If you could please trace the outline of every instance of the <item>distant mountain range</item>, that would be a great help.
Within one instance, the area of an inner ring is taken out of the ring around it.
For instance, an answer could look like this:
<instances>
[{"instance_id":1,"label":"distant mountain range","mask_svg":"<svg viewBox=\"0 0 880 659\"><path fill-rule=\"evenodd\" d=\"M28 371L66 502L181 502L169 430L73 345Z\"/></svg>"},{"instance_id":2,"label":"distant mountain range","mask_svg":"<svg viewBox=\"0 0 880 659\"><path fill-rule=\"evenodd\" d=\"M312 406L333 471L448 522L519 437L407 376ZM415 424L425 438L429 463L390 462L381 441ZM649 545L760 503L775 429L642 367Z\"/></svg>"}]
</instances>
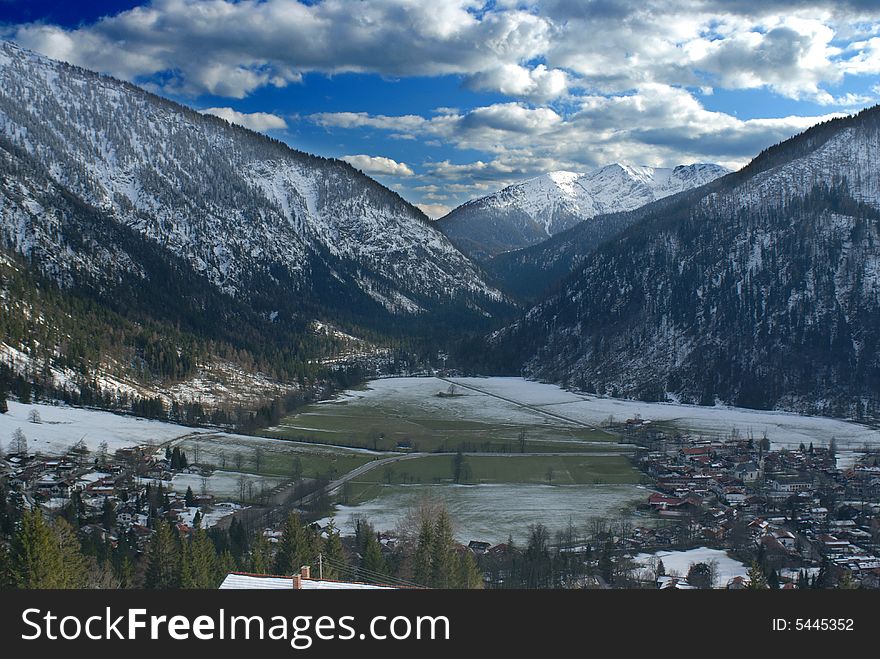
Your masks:
<instances>
[{"instance_id":1,"label":"distant mountain range","mask_svg":"<svg viewBox=\"0 0 880 659\"><path fill-rule=\"evenodd\" d=\"M877 417L880 404L880 106L853 116L823 123L758 155L746 168L683 195L651 204L634 213L610 217L618 223L612 238L598 245L580 245L580 264L518 322L496 333L492 338L498 366L525 364L526 374L586 390L659 401L669 394L686 401L713 404L717 400L749 407L780 407L840 416ZM545 259L569 259L584 232L573 228L564 241L551 241L539 247Z\"/></svg>"},{"instance_id":2,"label":"distant mountain range","mask_svg":"<svg viewBox=\"0 0 880 659\"><path fill-rule=\"evenodd\" d=\"M652 201L702 185L729 172L726 168L711 164L682 165L674 168L658 168L620 164L614 164L586 173L556 171L513 185L493 194L467 202L437 221L437 225L465 253L478 260L485 260L502 253L537 244L584 221L600 215L635 209Z\"/></svg>"}]
</instances>

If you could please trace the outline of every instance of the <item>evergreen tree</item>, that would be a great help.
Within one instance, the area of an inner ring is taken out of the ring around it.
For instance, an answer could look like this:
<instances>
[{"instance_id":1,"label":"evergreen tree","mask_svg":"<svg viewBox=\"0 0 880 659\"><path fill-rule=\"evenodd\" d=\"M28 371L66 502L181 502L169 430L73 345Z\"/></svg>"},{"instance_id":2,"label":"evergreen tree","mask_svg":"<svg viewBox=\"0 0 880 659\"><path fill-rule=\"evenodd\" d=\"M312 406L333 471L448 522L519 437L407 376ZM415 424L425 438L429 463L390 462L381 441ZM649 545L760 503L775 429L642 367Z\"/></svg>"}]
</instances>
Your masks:
<instances>
[{"instance_id":1,"label":"evergreen tree","mask_svg":"<svg viewBox=\"0 0 880 659\"><path fill-rule=\"evenodd\" d=\"M457 584L457 560L451 522L448 514L445 510L441 509L435 521L431 546L431 588L454 588Z\"/></svg>"},{"instance_id":2,"label":"evergreen tree","mask_svg":"<svg viewBox=\"0 0 880 659\"><path fill-rule=\"evenodd\" d=\"M248 550L248 536L243 524L234 516L230 525L228 535L229 535L230 551L237 561L241 560Z\"/></svg>"},{"instance_id":3,"label":"evergreen tree","mask_svg":"<svg viewBox=\"0 0 880 659\"><path fill-rule=\"evenodd\" d=\"M56 537L39 509L24 511L19 528L13 538L9 562L9 569L12 583L18 588L30 589L62 588L62 576L63 572L62 557Z\"/></svg>"},{"instance_id":4,"label":"evergreen tree","mask_svg":"<svg viewBox=\"0 0 880 659\"><path fill-rule=\"evenodd\" d=\"M15 584L13 580L10 559L9 550L5 541L0 536L0 590L13 588Z\"/></svg>"},{"instance_id":5,"label":"evergreen tree","mask_svg":"<svg viewBox=\"0 0 880 659\"><path fill-rule=\"evenodd\" d=\"M267 539L263 533L258 533L255 538L250 553L249 570L255 574L265 574L269 573L271 562L271 546Z\"/></svg>"},{"instance_id":6,"label":"evergreen tree","mask_svg":"<svg viewBox=\"0 0 880 659\"><path fill-rule=\"evenodd\" d=\"M768 584L764 572L757 561L754 561L748 571L749 589L768 589Z\"/></svg>"},{"instance_id":7,"label":"evergreen tree","mask_svg":"<svg viewBox=\"0 0 880 659\"><path fill-rule=\"evenodd\" d=\"M150 542L147 557L147 567L145 579L145 587L155 589L166 589L175 588L180 585L179 564L180 559L178 543L169 524L160 522Z\"/></svg>"},{"instance_id":8,"label":"evergreen tree","mask_svg":"<svg viewBox=\"0 0 880 659\"><path fill-rule=\"evenodd\" d=\"M472 551L466 551L462 553L459 561L458 580L457 587L468 589L480 589L484 586L482 576L478 568Z\"/></svg>"},{"instance_id":9,"label":"evergreen tree","mask_svg":"<svg viewBox=\"0 0 880 659\"><path fill-rule=\"evenodd\" d=\"M431 520L426 517L421 522L416 548L413 560L413 578L416 583L425 586L429 586L432 581L432 567L433 529Z\"/></svg>"},{"instance_id":10,"label":"evergreen tree","mask_svg":"<svg viewBox=\"0 0 880 659\"><path fill-rule=\"evenodd\" d=\"M82 588L86 586L89 567L74 529L64 518L58 518L53 526L49 524L38 509L24 512L20 526L13 539L11 550L5 562L6 581L17 587L32 589L59 588Z\"/></svg>"},{"instance_id":11,"label":"evergreen tree","mask_svg":"<svg viewBox=\"0 0 880 659\"><path fill-rule=\"evenodd\" d=\"M185 505L188 507L193 507L195 504L195 498L191 486L188 486L185 495Z\"/></svg>"},{"instance_id":12,"label":"evergreen tree","mask_svg":"<svg viewBox=\"0 0 880 659\"><path fill-rule=\"evenodd\" d=\"M216 570L218 579L217 580L218 585L228 574L238 570L238 562L230 551L226 550L220 554L217 560Z\"/></svg>"},{"instance_id":13,"label":"evergreen tree","mask_svg":"<svg viewBox=\"0 0 880 659\"><path fill-rule=\"evenodd\" d=\"M383 576L389 573L387 564L382 554L380 545L375 535L370 535L366 540L366 544L360 566L363 581L381 582Z\"/></svg>"},{"instance_id":14,"label":"evergreen tree","mask_svg":"<svg viewBox=\"0 0 880 659\"><path fill-rule=\"evenodd\" d=\"M193 534L189 542L189 555L191 588L211 589L219 586L217 563L217 556L213 544L204 529L197 529Z\"/></svg>"},{"instance_id":15,"label":"evergreen tree","mask_svg":"<svg viewBox=\"0 0 880 659\"><path fill-rule=\"evenodd\" d=\"M332 579L338 579L344 576L347 568L347 563L340 535L332 520L327 529L327 536L323 544L323 574L325 578Z\"/></svg>"},{"instance_id":16,"label":"evergreen tree","mask_svg":"<svg viewBox=\"0 0 880 659\"><path fill-rule=\"evenodd\" d=\"M118 565L115 569L117 578L122 589L135 588L135 580L134 567L129 556L125 555L120 560Z\"/></svg>"},{"instance_id":17,"label":"evergreen tree","mask_svg":"<svg viewBox=\"0 0 880 659\"><path fill-rule=\"evenodd\" d=\"M286 522L278 548L275 560L274 573L281 575L287 575L297 573L301 566L310 565L313 560L312 547L306 530L303 526L300 517L297 513L291 513Z\"/></svg>"},{"instance_id":18,"label":"evergreen tree","mask_svg":"<svg viewBox=\"0 0 880 659\"><path fill-rule=\"evenodd\" d=\"M82 552L82 547L74 527L61 517L55 521L53 528L62 564L60 588L81 589L86 587L88 572L88 562Z\"/></svg>"}]
</instances>

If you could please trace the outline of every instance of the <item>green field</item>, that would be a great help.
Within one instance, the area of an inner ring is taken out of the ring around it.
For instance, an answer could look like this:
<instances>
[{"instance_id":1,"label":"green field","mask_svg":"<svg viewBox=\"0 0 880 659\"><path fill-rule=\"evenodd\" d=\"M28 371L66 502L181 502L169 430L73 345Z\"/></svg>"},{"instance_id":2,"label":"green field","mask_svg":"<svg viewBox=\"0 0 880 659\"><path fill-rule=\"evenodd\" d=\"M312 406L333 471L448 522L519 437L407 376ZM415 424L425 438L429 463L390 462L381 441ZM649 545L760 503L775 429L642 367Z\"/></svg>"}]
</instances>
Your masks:
<instances>
[{"instance_id":1,"label":"green field","mask_svg":"<svg viewBox=\"0 0 880 659\"><path fill-rule=\"evenodd\" d=\"M386 404L366 405L355 402L325 404L308 406L298 413L287 417L276 427L262 433L269 436L302 441L365 448L382 451L395 450L399 442L408 442L414 451L426 452L463 450L473 452L520 452L520 437L523 432L527 452L580 452L592 450L608 450L600 444L618 440L617 436L601 430L550 424L525 424L490 422L425 414L424 410L403 410L391 400Z\"/></svg>"},{"instance_id":2,"label":"green field","mask_svg":"<svg viewBox=\"0 0 880 659\"><path fill-rule=\"evenodd\" d=\"M460 484L487 484L491 483L565 485L621 484L637 484L641 477L625 456L511 456L465 456ZM340 503L350 505L360 503L378 495L382 488L392 485L435 484L454 484L454 456L426 456L399 462L372 470L345 485L337 494Z\"/></svg>"},{"instance_id":3,"label":"green field","mask_svg":"<svg viewBox=\"0 0 880 659\"><path fill-rule=\"evenodd\" d=\"M220 469L265 476L276 476L292 479L297 473L305 478L327 477L332 479L348 472L375 458L368 454L327 447L317 447L261 438L224 435L209 435L182 441L180 447L187 455L190 462L209 463Z\"/></svg>"}]
</instances>

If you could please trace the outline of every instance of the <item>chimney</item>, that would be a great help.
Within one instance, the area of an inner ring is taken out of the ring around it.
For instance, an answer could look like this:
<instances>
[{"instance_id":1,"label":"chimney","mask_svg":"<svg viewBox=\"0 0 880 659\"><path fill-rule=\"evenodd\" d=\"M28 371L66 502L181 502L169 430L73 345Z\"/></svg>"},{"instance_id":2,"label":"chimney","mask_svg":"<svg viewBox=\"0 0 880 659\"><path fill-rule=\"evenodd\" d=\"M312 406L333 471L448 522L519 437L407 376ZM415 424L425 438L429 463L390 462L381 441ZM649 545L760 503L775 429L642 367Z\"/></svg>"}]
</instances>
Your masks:
<instances>
[{"instance_id":1,"label":"chimney","mask_svg":"<svg viewBox=\"0 0 880 659\"><path fill-rule=\"evenodd\" d=\"M307 566L302 566L300 570L300 574L301 578L308 579L310 578L310 566L305 565Z\"/></svg>"},{"instance_id":2,"label":"chimney","mask_svg":"<svg viewBox=\"0 0 880 659\"><path fill-rule=\"evenodd\" d=\"M292 576L293 588L294 590L302 589L302 577L297 574Z\"/></svg>"}]
</instances>

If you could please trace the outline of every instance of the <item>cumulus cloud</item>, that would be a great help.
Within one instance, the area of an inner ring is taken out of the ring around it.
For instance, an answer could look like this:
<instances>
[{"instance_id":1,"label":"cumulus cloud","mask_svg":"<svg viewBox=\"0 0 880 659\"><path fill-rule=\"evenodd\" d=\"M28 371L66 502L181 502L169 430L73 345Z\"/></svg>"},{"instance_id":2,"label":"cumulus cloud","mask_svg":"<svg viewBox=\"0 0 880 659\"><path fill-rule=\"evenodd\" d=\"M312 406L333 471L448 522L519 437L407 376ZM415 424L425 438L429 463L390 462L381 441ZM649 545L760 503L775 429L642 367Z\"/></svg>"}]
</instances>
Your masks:
<instances>
[{"instance_id":1,"label":"cumulus cloud","mask_svg":"<svg viewBox=\"0 0 880 659\"><path fill-rule=\"evenodd\" d=\"M666 85L648 84L629 94L616 96L583 95L572 110L564 115L514 104L498 104L461 112L425 117L405 115L405 121L416 138L434 138L463 151L477 150L489 156L461 163L448 159L423 162L412 189L425 203L476 196L529 177L555 170L583 171L614 162L667 166L697 162L716 162L736 170L766 146L782 141L816 123L839 115L835 113L813 116L743 119L726 113L708 110L687 90ZM331 130L348 130L366 126L391 133L400 127L394 116L344 113L336 120L331 112L308 118Z\"/></svg>"},{"instance_id":2,"label":"cumulus cloud","mask_svg":"<svg viewBox=\"0 0 880 659\"><path fill-rule=\"evenodd\" d=\"M377 72L393 76L475 73L487 67L509 61L527 61L543 53L553 32L549 21L529 11L514 9L480 12L483 3L472 0L434 0L430 3L405 0L373 0L359 4L355 12L348 0L326 0L308 4L293 0L153 0L146 4L74 29L36 23L10 27L6 34L25 46L70 62L131 80L166 73L164 87L172 92L194 94L207 93L240 98L265 85L283 86L300 80L303 73Z\"/></svg>"},{"instance_id":3,"label":"cumulus cloud","mask_svg":"<svg viewBox=\"0 0 880 659\"><path fill-rule=\"evenodd\" d=\"M388 78L455 75L468 90L493 96L490 101L409 114L360 112L358 107L309 115L302 119L330 131L352 131L463 151L464 164L442 151L442 160L420 163L418 174L405 164L364 154L348 156L349 162L369 173L402 177L423 187L442 180L444 189L418 191L424 204L441 207L442 196L470 195L552 169L584 169L616 161L661 165L708 160L736 168L764 148L826 117L820 116L742 119L728 113L708 111L701 102L717 89L752 90L826 106L828 116L873 102L880 91L843 82L880 75L880 5L869 0L620 0L362 0L353 12L350 0L151 0L138 7L72 29L46 23L3 26L0 35L54 57L174 94L244 98L260 88L303 84L305 74L372 73ZM284 119L273 115L235 115L230 108L211 108L213 113L258 130L283 130Z\"/></svg>"},{"instance_id":4,"label":"cumulus cloud","mask_svg":"<svg viewBox=\"0 0 880 659\"><path fill-rule=\"evenodd\" d=\"M530 69L515 63L504 63L494 68L480 72L472 76L467 80L466 84L470 89L496 91L507 96L524 98L538 102L546 102L557 98L565 93L567 86L567 80L565 72L559 69L549 69L542 64Z\"/></svg>"},{"instance_id":5,"label":"cumulus cloud","mask_svg":"<svg viewBox=\"0 0 880 659\"><path fill-rule=\"evenodd\" d=\"M832 101L831 95L819 87L823 83L837 83L842 79L843 69L832 61L842 50L831 45L835 32L820 21L794 18L788 18L766 31L751 30L735 33L724 39L696 39L688 44L687 51L695 67L713 74L718 85L725 88L735 89L769 87L782 95L795 99L805 97L827 103Z\"/></svg>"},{"instance_id":6,"label":"cumulus cloud","mask_svg":"<svg viewBox=\"0 0 880 659\"><path fill-rule=\"evenodd\" d=\"M231 123L234 123L258 132L267 132L273 130L286 130L288 126L284 118L274 114L261 112L247 113L243 113L235 110L229 107L213 107L200 110L201 113L219 117Z\"/></svg>"},{"instance_id":7,"label":"cumulus cloud","mask_svg":"<svg viewBox=\"0 0 880 659\"><path fill-rule=\"evenodd\" d=\"M361 154L356 155L347 155L340 158L358 169L369 175L408 176L413 176L414 172L407 164L398 162L390 158L379 156L372 156Z\"/></svg>"},{"instance_id":8,"label":"cumulus cloud","mask_svg":"<svg viewBox=\"0 0 880 659\"><path fill-rule=\"evenodd\" d=\"M613 94L647 83L700 86L706 84L736 88L767 87L790 98L811 98L834 102L826 87L840 81L842 75L872 75L880 72L877 44L880 10L874 2L767 1L761 2L710 0L532 0L486 3L476 0L370 0L359 3L355 12L347 0L304 3L297 0L155 0L73 30L41 22L7 27L3 34L47 55L132 80L158 79L167 91L188 94L205 93L240 98L263 86L282 86L301 81L303 73L371 72L391 76L462 74L467 87L543 104L561 97L574 87Z\"/></svg>"}]
</instances>

